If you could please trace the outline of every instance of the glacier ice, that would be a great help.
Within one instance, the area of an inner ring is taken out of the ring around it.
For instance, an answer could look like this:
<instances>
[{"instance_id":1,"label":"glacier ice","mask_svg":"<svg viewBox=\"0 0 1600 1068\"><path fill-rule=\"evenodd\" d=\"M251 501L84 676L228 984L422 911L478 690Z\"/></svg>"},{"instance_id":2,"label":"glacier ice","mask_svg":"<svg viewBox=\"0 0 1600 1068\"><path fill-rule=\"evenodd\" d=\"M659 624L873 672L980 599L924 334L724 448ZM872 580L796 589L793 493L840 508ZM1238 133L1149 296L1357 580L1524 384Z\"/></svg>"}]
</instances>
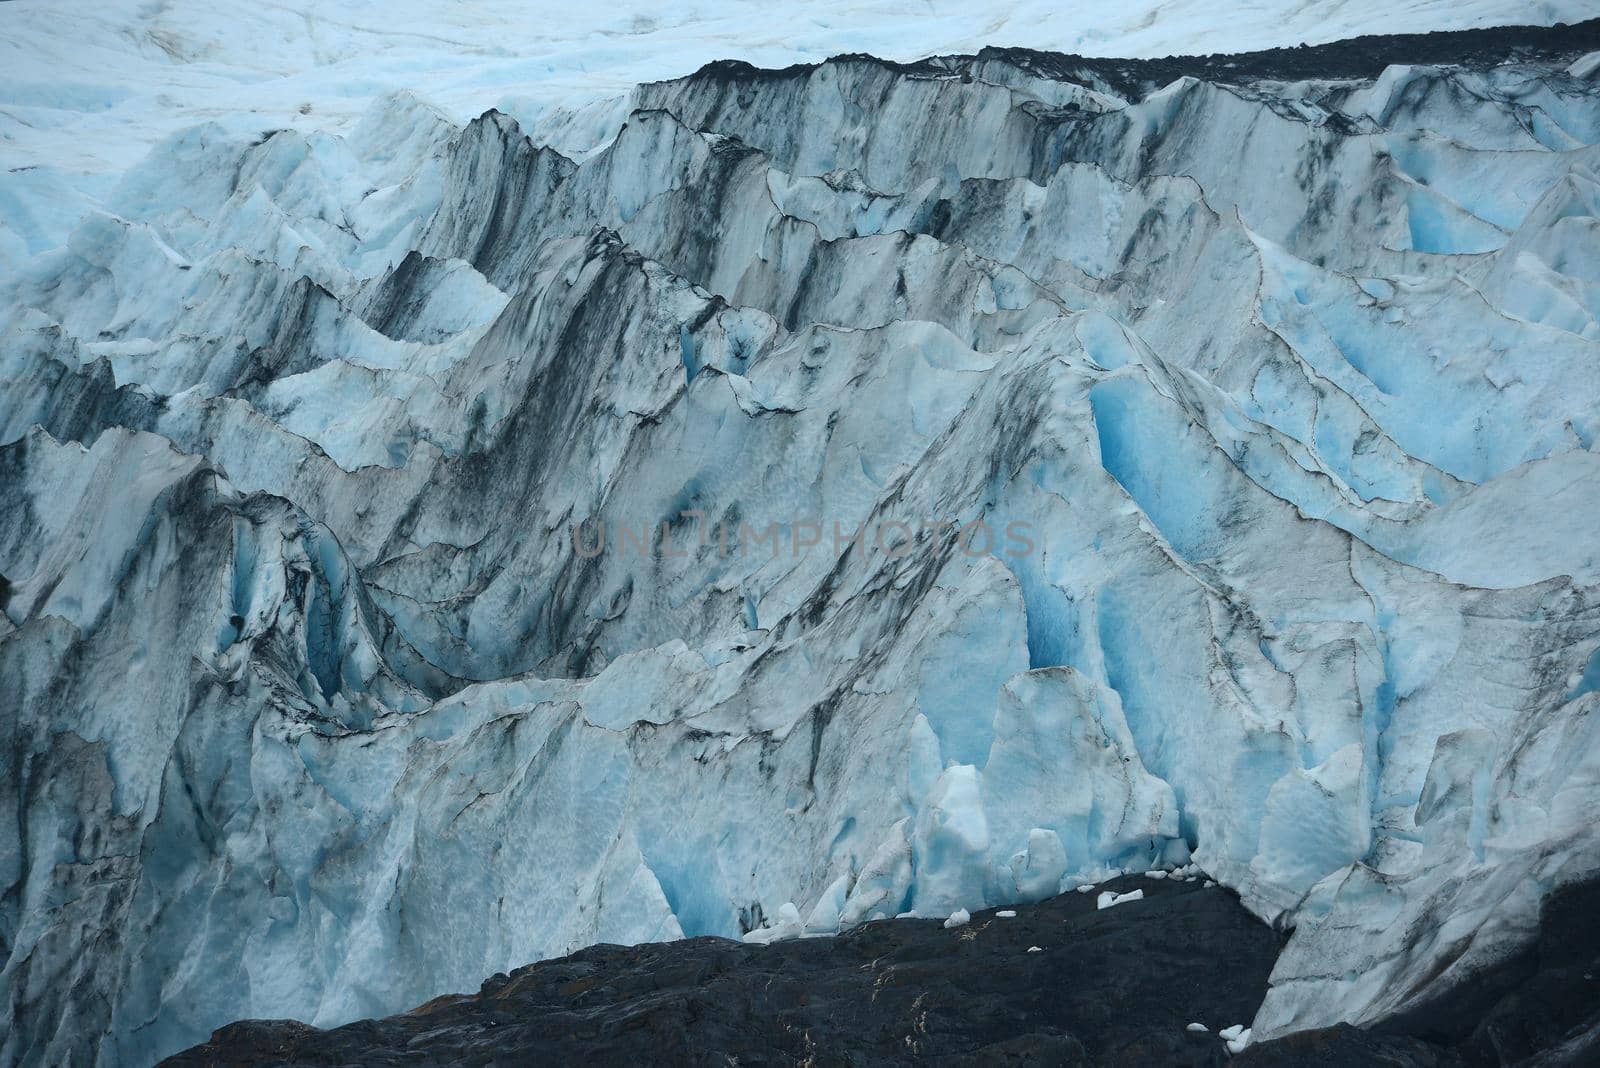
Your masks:
<instances>
[{"instance_id":1,"label":"glacier ice","mask_svg":"<svg viewBox=\"0 0 1600 1068\"><path fill-rule=\"evenodd\" d=\"M900 61L997 45L1018 45L1100 56L1163 56L1186 52L1225 52L1331 41L1364 32L1410 33L1519 22L1572 22L1592 14L1587 0L1543 0L1536 10L1509 8L1503 0L1456 0L1444 11L1437 4L1347 0L1337 7L1288 1L1253 5L1220 18L1206 0L1138 0L1069 10L1047 0L999 0L941 5L936 13L920 0L797 0L760 10L737 4L682 5L646 0L566 8L558 17L532 17L520 0L481 0L470 5L441 5L420 0L350 0L337 8L296 0L266 6L233 0L105 0L90 7L64 9L52 0L7 0L0 37L0 139L8 152L0 184L0 264L8 268L62 243L78 222L155 143L201 121L246 138L267 129L346 134L361 127L371 98L425 84L431 109L462 123L492 107L514 117L539 140L577 159L604 144L629 109L629 89L640 81L678 76L710 61L738 59L776 68L846 53L869 53ZM396 149L424 129L391 129ZM1043 90L1051 104L1064 103L1074 89Z\"/></svg>"},{"instance_id":2,"label":"glacier ice","mask_svg":"<svg viewBox=\"0 0 1600 1068\"><path fill-rule=\"evenodd\" d=\"M1595 289L1600 82L1575 54L1487 64L1392 66L1376 77L1154 79L1138 67L997 50L905 66L857 56L767 73L732 63L633 90L616 136L570 157L497 110L464 123L407 95L383 97L349 130L183 128L98 194L98 209L0 279L0 806L0 910L7 1063L148 1062L240 1016L291 1016L322 1025L404 1009L526 962L591 944L696 936L796 937L902 913L942 919L1143 871L1205 872L1292 934L1250 1035L1380 1016L1519 945L1552 887L1600 870L1600 541L1600 290ZM956 530L1025 531L1027 552L969 552ZM580 553L574 524L652 536ZM728 551L712 531L774 531L776 549ZM849 536L894 525L908 552Z\"/></svg>"}]
</instances>

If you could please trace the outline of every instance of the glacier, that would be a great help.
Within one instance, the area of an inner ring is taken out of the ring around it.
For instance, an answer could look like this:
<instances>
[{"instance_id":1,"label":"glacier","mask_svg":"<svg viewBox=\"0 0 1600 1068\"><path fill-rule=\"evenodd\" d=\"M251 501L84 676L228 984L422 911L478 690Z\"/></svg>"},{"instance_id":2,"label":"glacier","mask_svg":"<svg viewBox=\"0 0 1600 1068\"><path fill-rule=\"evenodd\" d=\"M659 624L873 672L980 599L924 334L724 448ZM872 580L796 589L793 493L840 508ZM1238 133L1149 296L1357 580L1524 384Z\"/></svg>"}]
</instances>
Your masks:
<instances>
[{"instance_id":1,"label":"glacier","mask_svg":"<svg viewBox=\"0 0 1600 1068\"><path fill-rule=\"evenodd\" d=\"M242 137L273 129L345 134L358 125L374 97L423 86L427 100L461 125L492 107L514 118L537 140L576 158L604 144L631 108L629 92L636 83L680 76L706 63L733 58L773 68L862 52L898 61L1011 45L1095 56L1146 57L1317 44L1371 32L1410 33L1523 23L1571 23L1594 15L1589 0L1546 0L1518 5L1499 0L1342 0L1338 5L1295 0L1230 5L1223 13L1209 0L1139 0L1065 7L1046 0L792 0L777 6L715 0L639 0L531 11L523 0L486 0L444 5L423 0L347 0L336 7L296 0L263 5L235 0L101 0L91 5L63 5L54 0L7 0L0 14L0 115L0 269L61 245L87 211L101 206L121 176L166 136L204 121Z\"/></svg>"},{"instance_id":2,"label":"glacier","mask_svg":"<svg viewBox=\"0 0 1600 1068\"><path fill-rule=\"evenodd\" d=\"M465 121L409 93L384 94L348 129L181 126L103 188L58 245L14 256L0 288L0 784L0 986L12 1024L0 1046L4 1063L149 1063L245 1015L331 1024L398 1011L524 963L600 942L829 932L881 916L938 916L1039 899L1120 873L1193 863L1290 936L1252 1034L1383 1018L1517 950L1555 889L1600 872L1600 153L1600 22L1184 60L1106 60L998 47L909 63L856 55L768 70L732 61L633 88L606 135L571 153L497 109ZM646 535L586 551L575 526ZM972 544L978 526L1026 543Z\"/></svg>"}]
</instances>

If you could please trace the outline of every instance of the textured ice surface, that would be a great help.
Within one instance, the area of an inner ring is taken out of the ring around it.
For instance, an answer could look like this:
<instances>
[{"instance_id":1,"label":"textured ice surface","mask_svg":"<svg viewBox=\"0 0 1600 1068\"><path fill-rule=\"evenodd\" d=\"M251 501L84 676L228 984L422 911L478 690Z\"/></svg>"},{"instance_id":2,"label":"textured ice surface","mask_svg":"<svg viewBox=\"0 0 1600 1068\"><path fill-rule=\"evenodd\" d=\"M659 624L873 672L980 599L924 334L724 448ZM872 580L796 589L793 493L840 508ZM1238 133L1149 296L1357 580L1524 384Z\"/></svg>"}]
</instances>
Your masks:
<instances>
[{"instance_id":1,"label":"textured ice surface","mask_svg":"<svg viewBox=\"0 0 1600 1068\"><path fill-rule=\"evenodd\" d=\"M996 54L906 69L859 57L770 75L728 66L636 90L615 139L573 160L496 111L467 123L407 95L384 95L345 131L187 126L95 193L96 209L0 281L0 806L0 905L7 1062L147 1062L243 1015L335 1022L390 1013L578 945L706 934L794 937L908 912L936 918L1045 896L1122 872L1195 867L1293 933L1253 1033L1376 1017L1516 946L1550 887L1600 868L1600 545L1600 335L1594 252L1600 87L1577 57L1485 68L1394 67L1376 79L1227 84L1188 78L1144 85ZM973 552L942 524L1025 532L1028 550ZM570 525L591 517L647 537L583 553ZM848 539L861 526L905 525L905 552ZM709 524L780 539L725 553Z\"/></svg>"},{"instance_id":2,"label":"textured ice surface","mask_svg":"<svg viewBox=\"0 0 1600 1068\"><path fill-rule=\"evenodd\" d=\"M65 7L50 0L12 0L0 11L0 137L6 160L0 175L0 266L61 244L84 211L100 206L115 177L173 131L215 121L239 137L277 129L347 132L379 95L426 86L426 97L461 123L495 107L570 154L590 151L609 137L628 112L627 93L637 82L682 76L706 63L735 58L775 68L852 52L904 61L995 46L1020 46L1099 56L1154 56L1231 51L1324 42L1365 32L1410 33L1517 22L1544 25L1592 16L1586 0L1543 0L1533 7L1494 0L1317 3L1293 0L1221 9L1208 0L1147 0L1066 8L1043 0L929 3L924 0L792 0L776 7L735 0L640 1L551 9L508 0L445 4L407 0L356 0L331 8L324 4L117 0Z\"/></svg>"}]
</instances>

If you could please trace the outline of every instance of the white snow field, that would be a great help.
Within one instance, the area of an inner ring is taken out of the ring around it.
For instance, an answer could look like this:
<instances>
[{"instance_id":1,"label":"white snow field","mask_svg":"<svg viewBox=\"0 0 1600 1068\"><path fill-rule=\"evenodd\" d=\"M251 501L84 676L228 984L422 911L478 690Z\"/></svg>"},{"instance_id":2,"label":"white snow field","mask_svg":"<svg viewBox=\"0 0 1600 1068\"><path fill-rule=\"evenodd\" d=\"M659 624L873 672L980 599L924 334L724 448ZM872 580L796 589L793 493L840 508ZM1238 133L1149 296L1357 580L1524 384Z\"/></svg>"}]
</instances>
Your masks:
<instances>
[{"instance_id":1,"label":"white snow field","mask_svg":"<svg viewBox=\"0 0 1600 1068\"><path fill-rule=\"evenodd\" d=\"M0 812L1 1063L147 1064L240 1017L294 1017L322 1026L396 1011L583 945L700 935L798 937L903 914L951 919L1136 872L1218 880L1292 935L1245 1041L1394 1011L1504 955L1535 929L1542 896L1600 865L1600 62L1392 67L1376 78L1161 82L999 53L903 68L860 56L767 75L736 66L625 89L729 55L772 63L866 49L901 58L1013 41L1099 53L1211 49L1579 15L1581 5L1259 5L1148 4L1043 19L1040 5L907 5L610 7L585 17L467 5L214 8L2 4L7 169L0 210ZM571 527L595 518L611 536L591 554Z\"/></svg>"}]
</instances>

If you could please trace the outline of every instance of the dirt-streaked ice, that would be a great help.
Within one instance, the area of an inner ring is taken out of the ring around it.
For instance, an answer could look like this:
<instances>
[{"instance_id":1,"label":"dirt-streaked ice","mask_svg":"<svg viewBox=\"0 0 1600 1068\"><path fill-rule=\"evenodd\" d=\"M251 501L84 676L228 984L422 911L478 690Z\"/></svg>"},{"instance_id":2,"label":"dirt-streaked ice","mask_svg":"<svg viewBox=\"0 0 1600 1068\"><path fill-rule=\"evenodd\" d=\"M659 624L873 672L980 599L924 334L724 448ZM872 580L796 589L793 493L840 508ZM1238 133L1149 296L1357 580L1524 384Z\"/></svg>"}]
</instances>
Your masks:
<instances>
[{"instance_id":1,"label":"dirt-streaked ice","mask_svg":"<svg viewBox=\"0 0 1600 1068\"><path fill-rule=\"evenodd\" d=\"M904 913L939 919L1148 871L1204 872L1292 933L1252 1034L1378 1016L1518 945L1551 887L1600 869L1600 465L1600 292L1594 288L1600 89L1581 63L1392 68L1376 80L1140 85L1052 78L996 55L908 70L861 57L768 75L730 66L637 90L577 159L498 112L462 122L484 86L541 69L515 28L434 102L392 93L354 53L371 35L317 15L288 72L264 45L258 73L312 113L262 137L255 84L222 93L238 40L293 14L277 8L137 44L186 57L171 106L216 90L211 125L156 114L104 143L160 142L146 160L77 159L95 210L41 218L28 195L0 199L14 242L0 284L0 767L0 987L13 1025L0 1046L5 1063L150 1062L241 1016L297 1017L320 1025L395 1012L533 960L592 944L704 935L798 937ZM85 143L127 118L85 82L85 118L17 138L30 153L70 126ZM592 56L660 45L687 22L586 37ZM420 82L459 39L410 37ZM1001 31L951 15L951 42ZM572 527L589 519L609 538L588 554Z\"/></svg>"}]
</instances>

